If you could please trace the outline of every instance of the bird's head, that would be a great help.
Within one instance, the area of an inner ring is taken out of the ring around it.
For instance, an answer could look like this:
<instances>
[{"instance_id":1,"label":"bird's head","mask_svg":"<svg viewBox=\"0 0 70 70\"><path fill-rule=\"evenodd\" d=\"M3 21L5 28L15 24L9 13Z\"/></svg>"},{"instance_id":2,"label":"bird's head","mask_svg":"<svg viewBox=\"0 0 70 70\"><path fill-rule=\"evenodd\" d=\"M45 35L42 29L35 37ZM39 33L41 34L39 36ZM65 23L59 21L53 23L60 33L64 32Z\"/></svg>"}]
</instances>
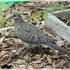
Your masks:
<instances>
[{"instance_id":1,"label":"bird's head","mask_svg":"<svg viewBox=\"0 0 70 70\"><path fill-rule=\"evenodd\" d=\"M13 15L9 18L13 18L15 20L19 20L17 19L21 18L21 14L19 13L15 13L17 12L11 14Z\"/></svg>"},{"instance_id":2,"label":"bird's head","mask_svg":"<svg viewBox=\"0 0 70 70\"><path fill-rule=\"evenodd\" d=\"M21 18L21 14L25 15L26 14L28 13L24 12L13 12L8 19L9 20L11 20L13 18L15 20L19 20L17 19Z\"/></svg>"}]
</instances>

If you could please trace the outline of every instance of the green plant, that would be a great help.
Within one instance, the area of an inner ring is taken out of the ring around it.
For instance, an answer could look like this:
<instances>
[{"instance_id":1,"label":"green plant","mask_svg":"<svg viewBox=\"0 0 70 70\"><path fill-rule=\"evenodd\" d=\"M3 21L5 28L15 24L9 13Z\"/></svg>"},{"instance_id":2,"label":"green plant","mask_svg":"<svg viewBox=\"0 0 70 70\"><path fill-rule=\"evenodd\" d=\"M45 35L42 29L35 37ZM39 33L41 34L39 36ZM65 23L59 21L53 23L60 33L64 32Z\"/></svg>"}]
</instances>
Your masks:
<instances>
[{"instance_id":1,"label":"green plant","mask_svg":"<svg viewBox=\"0 0 70 70\"><path fill-rule=\"evenodd\" d=\"M41 11L37 11L33 13L29 18L29 20L40 17L41 13Z\"/></svg>"},{"instance_id":2,"label":"green plant","mask_svg":"<svg viewBox=\"0 0 70 70\"><path fill-rule=\"evenodd\" d=\"M0 12L0 25L2 25L3 26L4 25L4 18L7 14L10 14L10 11ZM3 3L0 3L0 10L3 10L11 7L10 7L13 3L8 3L8 4L3 2ZM1 27L1 26L0 27Z\"/></svg>"},{"instance_id":3,"label":"green plant","mask_svg":"<svg viewBox=\"0 0 70 70\"><path fill-rule=\"evenodd\" d=\"M4 14L4 12L0 12L0 24L3 25L4 25L4 19L6 15L10 13L10 11L6 11ZM1 26L0 25L0 27L1 27Z\"/></svg>"},{"instance_id":4,"label":"green plant","mask_svg":"<svg viewBox=\"0 0 70 70\"><path fill-rule=\"evenodd\" d=\"M14 23L14 20L9 21L5 22L8 23L6 24L10 26L14 25L15 21Z\"/></svg>"},{"instance_id":5,"label":"green plant","mask_svg":"<svg viewBox=\"0 0 70 70\"><path fill-rule=\"evenodd\" d=\"M8 3L8 4L4 2L3 2L1 3L0 4L0 10L10 8L10 6L14 3Z\"/></svg>"}]
</instances>

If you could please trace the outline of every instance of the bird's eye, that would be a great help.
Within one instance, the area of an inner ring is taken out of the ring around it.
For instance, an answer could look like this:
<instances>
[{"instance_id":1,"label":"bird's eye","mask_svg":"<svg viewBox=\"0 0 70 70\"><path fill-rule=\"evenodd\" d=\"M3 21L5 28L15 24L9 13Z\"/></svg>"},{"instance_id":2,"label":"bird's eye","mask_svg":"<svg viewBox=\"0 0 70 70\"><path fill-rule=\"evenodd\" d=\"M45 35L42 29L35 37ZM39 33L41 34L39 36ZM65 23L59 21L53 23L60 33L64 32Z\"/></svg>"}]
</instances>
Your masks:
<instances>
[{"instance_id":1,"label":"bird's eye","mask_svg":"<svg viewBox=\"0 0 70 70\"><path fill-rule=\"evenodd\" d=\"M13 15L14 18L16 15Z\"/></svg>"}]
</instances>

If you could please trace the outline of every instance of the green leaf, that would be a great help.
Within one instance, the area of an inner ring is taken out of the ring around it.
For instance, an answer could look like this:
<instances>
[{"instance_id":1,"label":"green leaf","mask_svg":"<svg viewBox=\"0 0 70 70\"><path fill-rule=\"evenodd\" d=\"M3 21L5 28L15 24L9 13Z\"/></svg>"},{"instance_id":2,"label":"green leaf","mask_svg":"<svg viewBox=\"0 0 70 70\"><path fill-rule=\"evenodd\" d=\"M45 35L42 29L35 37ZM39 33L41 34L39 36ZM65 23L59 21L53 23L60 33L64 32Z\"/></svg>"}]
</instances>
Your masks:
<instances>
[{"instance_id":1,"label":"green leaf","mask_svg":"<svg viewBox=\"0 0 70 70\"><path fill-rule=\"evenodd\" d=\"M14 25L15 21L14 23L14 20L10 20L12 21L7 21L7 25L11 26Z\"/></svg>"},{"instance_id":2,"label":"green leaf","mask_svg":"<svg viewBox=\"0 0 70 70\"><path fill-rule=\"evenodd\" d=\"M42 12L39 11L35 12L31 15L29 19L32 19L40 17L41 13Z\"/></svg>"},{"instance_id":3,"label":"green leaf","mask_svg":"<svg viewBox=\"0 0 70 70\"><path fill-rule=\"evenodd\" d=\"M4 2L0 3L0 9L5 9L10 8L10 6L14 3L10 3L8 4Z\"/></svg>"},{"instance_id":4,"label":"green leaf","mask_svg":"<svg viewBox=\"0 0 70 70\"><path fill-rule=\"evenodd\" d=\"M0 17L0 24L3 24L3 19L4 19L2 14Z\"/></svg>"},{"instance_id":5,"label":"green leaf","mask_svg":"<svg viewBox=\"0 0 70 70\"><path fill-rule=\"evenodd\" d=\"M47 18L48 16L48 12L45 11L43 16L45 17L43 18Z\"/></svg>"}]
</instances>

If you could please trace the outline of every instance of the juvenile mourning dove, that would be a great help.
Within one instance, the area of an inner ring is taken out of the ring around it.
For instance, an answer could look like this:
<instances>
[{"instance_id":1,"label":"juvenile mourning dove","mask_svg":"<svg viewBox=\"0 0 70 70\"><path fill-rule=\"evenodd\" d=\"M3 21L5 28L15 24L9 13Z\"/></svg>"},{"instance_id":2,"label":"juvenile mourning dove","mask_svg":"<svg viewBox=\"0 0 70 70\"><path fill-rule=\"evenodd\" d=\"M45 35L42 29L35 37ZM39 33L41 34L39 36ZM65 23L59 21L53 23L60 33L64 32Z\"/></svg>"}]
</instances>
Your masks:
<instances>
[{"instance_id":1,"label":"juvenile mourning dove","mask_svg":"<svg viewBox=\"0 0 70 70\"><path fill-rule=\"evenodd\" d=\"M34 44L36 45L37 44L44 44L49 46L49 47L59 51L63 53L64 54L69 54L65 49L59 46L55 43L53 39L51 39L42 33L43 32L38 29L33 25L26 22L22 19L20 14L17 12L16 12L12 14L11 19L13 17L15 21L15 31L18 38L19 38L24 42L28 43L30 45L28 46L26 47L29 48L33 48L33 46L30 46Z\"/></svg>"}]
</instances>

